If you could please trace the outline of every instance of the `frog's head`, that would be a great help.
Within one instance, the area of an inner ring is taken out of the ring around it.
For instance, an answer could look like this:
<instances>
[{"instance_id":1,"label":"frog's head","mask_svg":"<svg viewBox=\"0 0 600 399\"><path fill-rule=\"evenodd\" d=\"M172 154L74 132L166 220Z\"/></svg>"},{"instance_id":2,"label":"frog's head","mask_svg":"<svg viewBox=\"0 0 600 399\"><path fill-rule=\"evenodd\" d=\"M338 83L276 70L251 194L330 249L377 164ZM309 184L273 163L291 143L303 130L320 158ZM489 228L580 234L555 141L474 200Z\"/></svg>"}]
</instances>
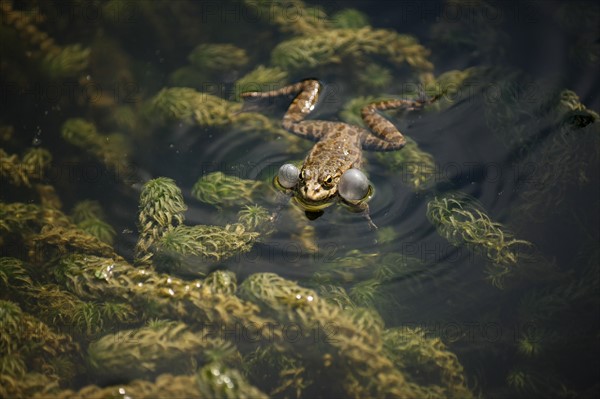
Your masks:
<instances>
[{"instance_id":1,"label":"frog's head","mask_svg":"<svg viewBox=\"0 0 600 399\"><path fill-rule=\"evenodd\" d=\"M366 177L360 170L352 168L343 173L337 170L313 168L305 166L300 170L292 164L285 164L280 169L275 182L285 190L291 190L297 203L308 211L319 211L328 206L335 200L340 198L347 204L352 206L368 200L372 196L373 190Z\"/></svg>"},{"instance_id":2,"label":"frog's head","mask_svg":"<svg viewBox=\"0 0 600 399\"><path fill-rule=\"evenodd\" d=\"M317 168L303 167L299 175L299 180L296 192L296 198L301 202L309 206L320 206L330 202L338 195L338 185L341 175L339 171Z\"/></svg>"}]
</instances>

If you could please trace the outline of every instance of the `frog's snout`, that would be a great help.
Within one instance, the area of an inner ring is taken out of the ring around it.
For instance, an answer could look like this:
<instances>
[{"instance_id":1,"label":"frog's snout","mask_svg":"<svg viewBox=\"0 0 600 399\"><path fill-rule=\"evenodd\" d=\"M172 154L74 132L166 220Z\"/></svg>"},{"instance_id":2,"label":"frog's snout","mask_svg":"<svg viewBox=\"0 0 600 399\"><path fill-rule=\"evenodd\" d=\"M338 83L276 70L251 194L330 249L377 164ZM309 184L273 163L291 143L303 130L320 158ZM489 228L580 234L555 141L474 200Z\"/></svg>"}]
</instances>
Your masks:
<instances>
[{"instance_id":1,"label":"frog's snout","mask_svg":"<svg viewBox=\"0 0 600 399\"><path fill-rule=\"evenodd\" d=\"M300 187L300 193L303 199L314 202L322 201L327 199L331 196L331 191L324 188L318 183L314 182L310 182Z\"/></svg>"}]
</instances>

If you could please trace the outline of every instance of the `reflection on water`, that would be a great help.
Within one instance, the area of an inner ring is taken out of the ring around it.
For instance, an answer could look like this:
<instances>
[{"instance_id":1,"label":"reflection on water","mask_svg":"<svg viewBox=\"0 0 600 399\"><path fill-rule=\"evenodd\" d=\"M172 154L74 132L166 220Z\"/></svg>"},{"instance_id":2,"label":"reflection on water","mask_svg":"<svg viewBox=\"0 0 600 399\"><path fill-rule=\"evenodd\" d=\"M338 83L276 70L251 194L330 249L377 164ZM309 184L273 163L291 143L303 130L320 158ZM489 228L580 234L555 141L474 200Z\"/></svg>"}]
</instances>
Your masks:
<instances>
[{"instance_id":1,"label":"reflection on water","mask_svg":"<svg viewBox=\"0 0 600 399\"><path fill-rule=\"evenodd\" d=\"M493 3L453 1L408 4L330 3L318 7L299 2L127 2L116 0L99 3L2 2L0 152L0 286L0 397L125 396L294 397L586 397L598 394L599 202L598 60L599 8L594 2ZM268 90L309 77L319 77L326 90L310 118L361 124L360 108L373 101L441 94L439 101L421 111L385 113L410 141L400 152L366 153L365 171L376 190L369 207L378 230L372 231L362 217L335 203L311 221L290 201L283 200L271 181L282 163L300 163L313 144L281 129L280 120L292 98L281 98L242 110L239 94L245 91Z\"/></svg>"}]
</instances>

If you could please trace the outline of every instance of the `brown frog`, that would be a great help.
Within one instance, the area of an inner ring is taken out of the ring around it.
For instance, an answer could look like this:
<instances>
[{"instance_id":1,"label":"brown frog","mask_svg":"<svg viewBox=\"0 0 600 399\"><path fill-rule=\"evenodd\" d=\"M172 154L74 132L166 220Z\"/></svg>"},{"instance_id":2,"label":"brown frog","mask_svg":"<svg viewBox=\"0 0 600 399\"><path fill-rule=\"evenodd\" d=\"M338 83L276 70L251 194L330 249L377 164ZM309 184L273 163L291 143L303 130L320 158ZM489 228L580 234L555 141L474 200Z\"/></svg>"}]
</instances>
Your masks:
<instances>
[{"instance_id":1,"label":"brown frog","mask_svg":"<svg viewBox=\"0 0 600 399\"><path fill-rule=\"evenodd\" d=\"M372 197L373 189L365 175L360 170L362 163L362 150L381 151L392 151L401 149L406 143L404 136L391 122L377 112L389 109L402 108L408 110L413 110L435 101L436 97L428 99L410 100L396 99L368 104L361 109L361 116L369 129L341 122L318 120L304 120L316 106L322 87L318 80L308 79L279 89L265 92L246 92L241 95L247 105L251 99L263 99L277 96L296 95L283 118L283 127L292 133L316 142L305 159L300 170L291 164L283 164L275 180L275 184L294 199L305 211L308 219L315 219L323 213L322 209L337 201L341 201L353 211L361 213L367 220L371 228L376 228L369 215L368 200Z\"/></svg>"}]
</instances>

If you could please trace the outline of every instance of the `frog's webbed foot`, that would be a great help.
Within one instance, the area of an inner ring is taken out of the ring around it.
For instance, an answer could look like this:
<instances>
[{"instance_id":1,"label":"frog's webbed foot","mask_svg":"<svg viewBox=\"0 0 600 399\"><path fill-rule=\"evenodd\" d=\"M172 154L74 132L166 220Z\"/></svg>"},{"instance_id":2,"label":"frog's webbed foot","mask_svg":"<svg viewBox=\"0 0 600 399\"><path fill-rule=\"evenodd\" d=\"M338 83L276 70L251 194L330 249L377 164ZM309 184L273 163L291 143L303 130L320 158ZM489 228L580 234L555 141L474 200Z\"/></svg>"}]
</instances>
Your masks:
<instances>
[{"instance_id":1,"label":"frog's webbed foot","mask_svg":"<svg viewBox=\"0 0 600 399\"><path fill-rule=\"evenodd\" d=\"M371 231L377 230L378 228L372 220L370 216L370 209L368 204L365 200L365 202L353 203L345 203L349 208L349 210L353 212L358 213L365 219Z\"/></svg>"},{"instance_id":2,"label":"frog's webbed foot","mask_svg":"<svg viewBox=\"0 0 600 399\"><path fill-rule=\"evenodd\" d=\"M400 109L410 111L420 109L426 104L430 104L438 99L442 94L426 98L424 91L417 100L412 100L396 99L372 103L365 106L361 109L361 116L369 128L371 134L364 133L361 139L363 149L378 151L391 151L401 149L406 143L406 139L393 123L378 112L393 109Z\"/></svg>"},{"instance_id":3,"label":"frog's webbed foot","mask_svg":"<svg viewBox=\"0 0 600 399\"><path fill-rule=\"evenodd\" d=\"M373 231L378 229L377 225L375 225L370 216L368 204L365 209L361 212L361 214L365 220L366 220L370 230Z\"/></svg>"},{"instance_id":4,"label":"frog's webbed foot","mask_svg":"<svg viewBox=\"0 0 600 399\"><path fill-rule=\"evenodd\" d=\"M418 98L414 101L419 104L418 108L422 108L423 105L428 105L433 103L443 96L446 92L446 89L445 89L438 93L432 96L431 97L426 94L425 90L421 87L419 90ZM410 108L407 110L413 110L417 108L415 108Z\"/></svg>"}]
</instances>

